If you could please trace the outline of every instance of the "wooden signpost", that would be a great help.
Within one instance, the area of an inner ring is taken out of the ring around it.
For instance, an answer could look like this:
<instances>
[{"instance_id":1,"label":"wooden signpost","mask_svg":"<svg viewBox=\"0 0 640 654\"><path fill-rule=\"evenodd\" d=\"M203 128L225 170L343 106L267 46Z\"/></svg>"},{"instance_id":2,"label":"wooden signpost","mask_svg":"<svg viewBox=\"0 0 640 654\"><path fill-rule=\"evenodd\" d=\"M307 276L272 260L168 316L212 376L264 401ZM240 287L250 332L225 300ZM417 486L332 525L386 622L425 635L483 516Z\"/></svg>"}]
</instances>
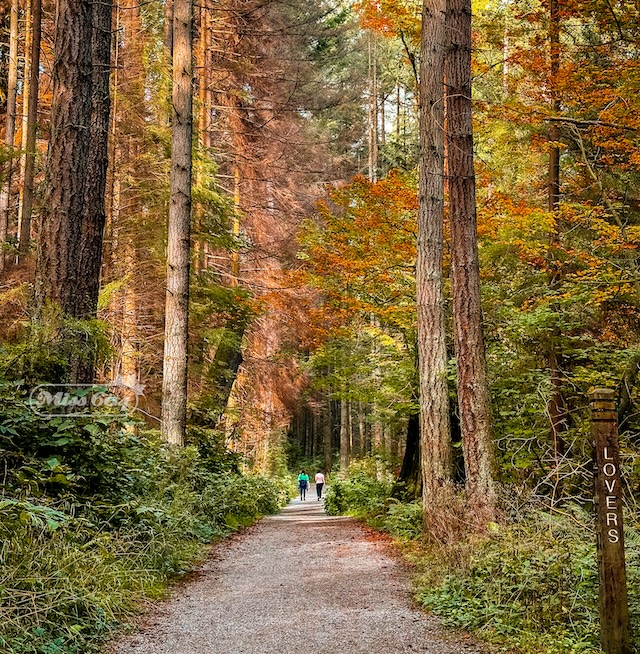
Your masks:
<instances>
[{"instance_id":1,"label":"wooden signpost","mask_svg":"<svg viewBox=\"0 0 640 654\"><path fill-rule=\"evenodd\" d=\"M624 544L621 478L617 423L614 404L614 390L598 387L590 392L592 419L591 427L595 450L594 459L596 519L601 633L601 645L605 654L631 654Z\"/></svg>"}]
</instances>

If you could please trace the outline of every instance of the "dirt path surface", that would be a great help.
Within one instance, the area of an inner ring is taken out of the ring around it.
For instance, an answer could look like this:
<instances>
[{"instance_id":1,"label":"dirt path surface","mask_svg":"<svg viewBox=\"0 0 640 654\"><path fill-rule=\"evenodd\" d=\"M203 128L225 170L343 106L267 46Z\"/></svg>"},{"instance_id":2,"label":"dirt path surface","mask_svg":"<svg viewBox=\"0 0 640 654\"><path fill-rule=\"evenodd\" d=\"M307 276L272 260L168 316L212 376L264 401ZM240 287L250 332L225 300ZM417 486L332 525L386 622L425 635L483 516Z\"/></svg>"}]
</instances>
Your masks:
<instances>
[{"instance_id":1,"label":"dirt path surface","mask_svg":"<svg viewBox=\"0 0 640 654\"><path fill-rule=\"evenodd\" d=\"M158 606L146 619L142 630L111 645L107 651L111 654L391 654L423 652L431 654L474 654L480 650L444 637L436 620L411 607L408 574L385 550L384 544L368 538L359 524L348 518L325 516L321 502L308 498L306 502L294 501L277 516L265 518L244 534L217 548L214 555L200 570L196 579L177 588L172 597Z\"/></svg>"}]
</instances>

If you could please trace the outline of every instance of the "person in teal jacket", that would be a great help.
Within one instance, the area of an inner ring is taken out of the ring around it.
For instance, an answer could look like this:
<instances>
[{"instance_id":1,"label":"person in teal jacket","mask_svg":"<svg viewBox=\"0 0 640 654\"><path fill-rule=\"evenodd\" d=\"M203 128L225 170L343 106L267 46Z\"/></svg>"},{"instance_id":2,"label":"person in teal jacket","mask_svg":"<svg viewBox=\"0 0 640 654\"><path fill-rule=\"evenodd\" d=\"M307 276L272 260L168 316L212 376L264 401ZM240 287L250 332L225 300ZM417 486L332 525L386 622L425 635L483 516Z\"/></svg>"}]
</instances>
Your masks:
<instances>
[{"instance_id":1,"label":"person in teal jacket","mask_svg":"<svg viewBox=\"0 0 640 654\"><path fill-rule=\"evenodd\" d=\"M300 474L298 476L298 481L300 492L300 500L302 501L306 499L306 492L309 485L309 477L305 470L301 470Z\"/></svg>"}]
</instances>

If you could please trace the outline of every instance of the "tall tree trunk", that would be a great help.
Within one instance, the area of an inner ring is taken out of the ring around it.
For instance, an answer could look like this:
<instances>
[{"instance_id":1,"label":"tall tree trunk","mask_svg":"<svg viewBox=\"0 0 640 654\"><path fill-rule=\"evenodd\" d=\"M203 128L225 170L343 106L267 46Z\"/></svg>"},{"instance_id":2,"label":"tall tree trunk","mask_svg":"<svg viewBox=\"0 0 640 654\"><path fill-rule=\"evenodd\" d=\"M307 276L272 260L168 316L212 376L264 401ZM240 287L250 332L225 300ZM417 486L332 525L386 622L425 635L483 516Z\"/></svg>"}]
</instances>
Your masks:
<instances>
[{"instance_id":1,"label":"tall tree trunk","mask_svg":"<svg viewBox=\"0 0 640 654\"><path fill-rule=\"evenodd\" d=\"M547 363L550 377L550 395L547 407L549 416L552 446L555 466L557 467L565 451L564 434L568 428L566 401L562 376L562 352L559 344L560 332L555 328L549 340ZM552 122L549 132L550 143L548 173L548 211L554 216L554 227L550 237L549 260L550 268L549 285L552 290L556 288L560 282L561 272L557 254L560 247L560 234L558 209L560 200L560 150L557 144L560 136L557 124ZM560 35L559 0L550 0L550 55L549 86L551 90L551 108L556 115L560 112L560 104L557 92L557 79L560 63Z\"/></svg>"},{"instance_id":2,"label":"tall tree trunk","mask_svg":"<svg viewBox=\"0 0 640 654\"><path fill-rule=\"evenodd\" d=\"M340 474L345 475L350 461L349 424L348 426L349 417L348 404L346 400L342 399L340 402Z\"/></svg>"},{"instance_id":3,"label":"tall tree trunk","mask_svg":"<svg viewBox=\"0 0 640 654\"><path fill-rule=\"evenodd\" d=\"M416 273L419 389L420 393L420 440L422 463L425 533L438 538L447 527L443 523L452 488L452 458L449 428L448 394L446 373L447 361L443 307L443 229L444 203L444 81L445 36L445 0L423 0L420 78L420 156L418 238Z\"/></svg>"},{"instance_id":4,"label":"tall tree trunk","mask_svg":"<svg viewBox=\"0 0 640 654\"><path fill-rule=\"evenodd\" d=\"M92 3L92 23L93 27L92 44L92 111L90 133L90 147L87 163L80 247L80 269L82 273L78 279L78 302L76 313L81 318L91 318L96 316L98 302L106 210L105 203L109 149L110 107L111 37L112 30L113 6L110 0ZM86 350L74 364L73 378L77 383L92 383L95 370L95 343L89 343Z\"/></svg>"},{"instance_id":5,"label":"tall tree trunk","mask_svg":"<svg viewBox=\"0 0 640 654\"><path fill-rule=\"evenodd\" d=\"M468 500L475 509L482 508L481 514L476 513L481 520L494 519L496 498L495 479L495 460L491 421L491 412L484 344L479 271L473 141L471 81L471 0L447 0L447 30L451 40L445 66L449 207L451 234L453 304L458 401Z\"/></svg>"},{"instance_id":6,"label":"tall tree trunk","mask_svg":"<svg viewBox=\"0 0 640 654\"><path fill-rule=\"evenodd\" d=\"M325 419L323 423L323 450L324 470L325 474L331 471L333 460L332 435L331 401L329 400L327 404L327 409L325 413Z\"/></svg>"},{"instance_id":7,"label":"tall tree trunk","mask_svg":"<svg viewBox=\"0 0 640 654\"><path fill-rule=\"evenodd\" d=\"M409 417L407 426L406 445L398 481L403 485L397 489L396 493L412 499L418 498L421 493L422 485L420 459L420 440L419 417L419 413L412 413Z\"/></svg>"},{"instance_id":8,"label":"tall tree trunk","mask_svg":"<svg viewBox=\"0 0 640 654\"><path fill-rule=\"evenodd\" d=\"M21 116L21 142L19 194L18 203L16 236L19 244L22 219L21 219L25 188L25 173L27 158L28 120L28 106L30 93L31 79L31 55L33 51L33 39L32 0L26 0L24 14L24 55ZM20 253L18 250L18 258Z\"/></svg>"},{"instance_id":9,"label":"tall tree trunk","mask_svg":"<svg viewBox=\"0 0 640 654\"><path fill-rule=\"evenodd\" d=\"M375 32L371 31L369 33L369 139L368 166L369 180L373 182L377 182L378 150L378 98L377 69L377 45Z\"/></svg>"},{"instance_id":10,"label":"tall tree trunk","mask_svg":"<svg viewBox=\"0 0 640 654\"><path fill-rule=\"evenodd\" d=\"M109 148L110 110L111 105L110 92L111 43L113 5L109 0L93 3L93 33L92 50L93 70L91 144L87 166L87 180L85 188L85 203L83 215L81 250L81 267L83 272L79 285L79 315L83 317L95 317L98 299L100 268L104 227L106 218L105 201Z\"/></svg>"},{"instance_id":11,"label":"tall tree trunk","mask_svg":"<svg viewBox=\"0 0 640 654\"><path fill-rule=\"evenodd\" d=\"M48 301L58 304L65 315L75 316L77 308L77 291L80 257L79 252L92 108L92 64L91 55L92 33L92 3L88 0L58 0L56 17L50 138L45 181L45 199L37 246L36 305L40 313Z\"/></svg>"},{"instance_id":12,"label":"tall tree trunk","mask_svg":"<svg viewBox=\"0 0 640 654\"><path fill-rule=\"evenodd\" d=\"M208 26L208 16L209 10L206 2L199 7L198 14L197 64L198 88L198 139L203 148L208 149L210 145L209 132L207 124L207 115L208 111L207 98L208 74L209 66L207 65L208 50L207 36L209 31ZM196 204L195 211L194 265L196 275L204 269L206 260L205 243L203 237L204 206L201 202ZM203 181L203 166L202 162L196 167L195 178L196 187L200 187ZM204 152L204 157L208 156Z\"/></svg>"},{"instance_id":13,"label":"tall tree trunk","mask_svg":"<svg viewBox=\"0 0 640 654\"><path fill-rule=\"evenodd\" d=\"M19 217L18 239L19 257L24 257L29 248L34 195L34 187L36 148L40 58L41 40L41 25L42 17L41 0L31 0L31 12L29 66L29 89L27 101L26 132L24 144L24 151L23 183Z\"/></svg>"},{"instance_id":14,"label":"tall tree trunk","mask_svg":"<svg viewBox=\"0 0 640 654\"><path fill-rule=\"evenodd\" d=\"M358 401L357 406L358 428L358 435L359 451L360 455L365 456L367 455L366 439L365 418L365 406L362 401Z\"/></svg>"},{"instance_id":15,"label":"tall tree trunk","mask_svg":"<svg viewBox=\"0 0 640 654\"><path fill-rule=\"evenodd\" d=\"M188 330L191 200L193 115L192 96L192 52L193 8L191 0L174 0L173 47L173 92L172 97L173 111L170 195L167 264L167 289L166 298L162 406L162 433L169 442L178 445L183 445L186 427L188 367Z\"/></svg>"},{"instance_id":16,"label":"tall tree trunk","mask_svg":"<svg viewBox=\"0 0 640 654\"><path fill-rule=\"evenodd\" d=\"M358 450L354 428L353 413L353 405L352 401L349 401L347 407L348 405L348 420L349 442L349 449L351 458L356 458L358 454Z\"/></svg>"},{"instance_id":17,"label":"tall tree trunk","mask_svg":"<svg viewBox=\"0 0 640 654\"><path fill-rule=\"evenodd\" d=\"M164 34L164 45L168 60L171 58L173 51L174 18L174 0L164 0L164 20L163 24Z\"/></svg>"},{"instance_id":18,"label":"tall tree trunk","mask_svg":"<svg viewBox=\"0 0 640 654\"><path fill-rule=\"evenodd\" d=\"M9 56L5 132L4 143L9 155L5 166L0 195L0 249L0 270L4 270L5 258L4 246L8 237L10 214L12 179L13 175L13 153L15 133L17 98L18 54L19 30L18 25L19 5L19 0L11 0Z\"/></svg>"}]
</instances>

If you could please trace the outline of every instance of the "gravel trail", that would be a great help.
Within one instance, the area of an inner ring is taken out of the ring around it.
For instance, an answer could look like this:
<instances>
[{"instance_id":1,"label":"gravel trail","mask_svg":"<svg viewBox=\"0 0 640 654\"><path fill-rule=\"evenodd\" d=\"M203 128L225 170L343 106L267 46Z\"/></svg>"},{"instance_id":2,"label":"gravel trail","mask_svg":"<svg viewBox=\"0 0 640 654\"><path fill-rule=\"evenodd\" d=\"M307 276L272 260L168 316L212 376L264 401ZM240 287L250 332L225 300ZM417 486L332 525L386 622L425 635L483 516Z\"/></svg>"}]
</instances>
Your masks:
<instances>
[{"instance_id":1,"label":"gravel trail","mask_svg":"<svg viewBox=\"0 0 640 654\"><path fill-rule=\"evenodd\" d=\"M106 650L110 654L309 654L393 654L421 652L431 654L475 654L481 650L447 635L438 621L411 607L409 578L402 565L388 554L384 544L368 538L361 526L349 518L327 516L311 492L306 502L293 501L278 515L266 518L243 534L216 548L213 555L200 569L195 579L176 588L171 598L155 607L145 620L141 630L114 643Z\"/></svg>"}]
</instances>

